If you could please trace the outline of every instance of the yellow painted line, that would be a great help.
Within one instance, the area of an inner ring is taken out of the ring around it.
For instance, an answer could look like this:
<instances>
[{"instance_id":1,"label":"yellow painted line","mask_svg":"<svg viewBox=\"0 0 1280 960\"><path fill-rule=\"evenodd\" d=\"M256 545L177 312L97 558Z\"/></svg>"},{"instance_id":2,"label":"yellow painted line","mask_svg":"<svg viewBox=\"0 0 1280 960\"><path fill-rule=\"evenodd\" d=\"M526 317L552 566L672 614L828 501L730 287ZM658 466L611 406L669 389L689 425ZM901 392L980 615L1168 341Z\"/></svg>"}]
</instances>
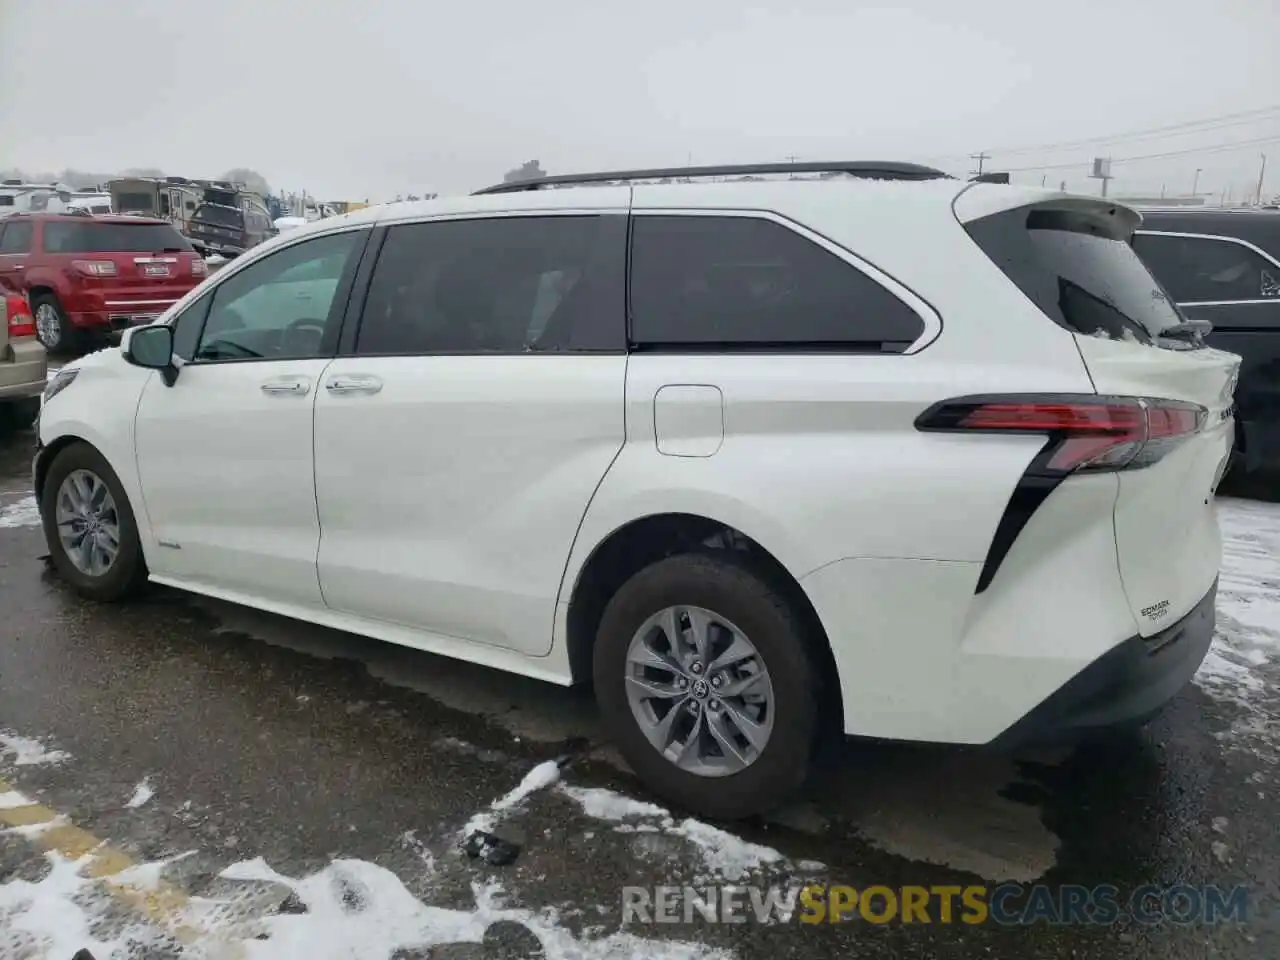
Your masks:
<instances>
[{"instance_id":1,"label":"yellow painted line","mask_svg":"<svg viewBox=\"0 0 1280 960\"><path fill-rule=\"evenodd\" d=\"M119 901L169 932L184 946L198 945L206 933L180 918L191 903L191 898L181 889L161 881L152 889L141 889L125 883L113 882L111 878L137 865L129 856L84 830L68 823L66 818L47 806L32 802L0 805L0 827L27 828L21 832L32 843L72 861L88 860L80 869L84 876L102 881L107 890ZM245 955L243 943L225 943L227 960L237 960ZM0 797L27 799L5 781L0 778Z\"/></svg>"}]
</instances>

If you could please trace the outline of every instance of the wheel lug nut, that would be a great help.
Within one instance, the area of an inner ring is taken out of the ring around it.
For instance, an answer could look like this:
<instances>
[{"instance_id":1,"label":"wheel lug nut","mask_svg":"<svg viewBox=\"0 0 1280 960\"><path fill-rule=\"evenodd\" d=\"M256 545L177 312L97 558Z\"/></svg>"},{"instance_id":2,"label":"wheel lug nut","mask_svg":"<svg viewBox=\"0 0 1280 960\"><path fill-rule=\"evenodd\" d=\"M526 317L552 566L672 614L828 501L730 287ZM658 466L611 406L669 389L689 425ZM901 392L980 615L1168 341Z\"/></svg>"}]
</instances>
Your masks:
<instances>
[{"instance_id":1,"label":"wheel lug nut","mask_svg":"<svg viewBox=\"0 0 1280 960\"><path fill-rule=\"evenodd\" d=\"M690 666L691 671L695 674L701 674L704 668L701 662L696 661Z\"/></svg>"},{"instance_id":2,"label":"wheel lug nut","mask_svg":"<svg viewBox=\"0 0 1280 960\"><path fill-rule=\"evenodd\" d=\"M688 687L688 680L685 676L681 676L676 679L677 687L682 689Z\"/></svg>"},{"instance_id":3,"label":"wheel lug nut","mask_svg":"<svg viewBox=\"0 0 1280 960\"><path fill-rule=\"evenodd\" d=\"M709 709L713 712L717 712L721 709L721 705L720 701L712 699L709 703Z\"/></svg>"},{"instance_id":4,"label":"wheel lug nut","mask_svg":"<svg viewBox=\"0 0 1280 960\"><path fill-rule=\"evenodd\" d=\"M724 679L722 675L717 674L711 678L711 685L715 688L719 688L723 685Z\"/></svg>"},{"instance_id":5,"label":"wheel lug nut","mask_svg":"<svg viewBox=\"0 0 1280 960\"><path fill-rule=\"evenodd\" d=\"M697 713L700 708L700 703L696 700L690 699L688 703L688 708L691 713Z\"/></svg>"}]
</instances>

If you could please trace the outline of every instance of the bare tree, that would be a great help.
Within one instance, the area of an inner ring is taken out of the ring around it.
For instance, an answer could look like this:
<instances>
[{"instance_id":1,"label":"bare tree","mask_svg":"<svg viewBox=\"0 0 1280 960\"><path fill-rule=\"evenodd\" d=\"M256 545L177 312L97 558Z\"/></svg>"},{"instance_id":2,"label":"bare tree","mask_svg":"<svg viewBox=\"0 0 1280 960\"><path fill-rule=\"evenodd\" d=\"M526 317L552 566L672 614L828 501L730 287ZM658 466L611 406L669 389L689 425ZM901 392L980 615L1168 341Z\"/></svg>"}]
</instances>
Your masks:
<instances>
[{"instance_id":1,"label":"bare tree","mask_svg":"<svg viewBox=\"0 0 1280 960\"><path fill-rule=\"evenodd\" d=\"M237 183L243 183L247 189L263 196L269 195L271 191L267 180L255 170L248 168L235 168L226 172L221 179Z\"/></svg>"},{"instance_id":2,"label":"bare tree","mask_svg":"<svg viewBox=\"0 0 1280 960\"><path fill-rule=\"evenodd\" d=\"M519 181L544 178L547 174L541 167L539 161L535 159L526 162L506 173L503 179L507 183Z\"/></svg>"}]
</instances>

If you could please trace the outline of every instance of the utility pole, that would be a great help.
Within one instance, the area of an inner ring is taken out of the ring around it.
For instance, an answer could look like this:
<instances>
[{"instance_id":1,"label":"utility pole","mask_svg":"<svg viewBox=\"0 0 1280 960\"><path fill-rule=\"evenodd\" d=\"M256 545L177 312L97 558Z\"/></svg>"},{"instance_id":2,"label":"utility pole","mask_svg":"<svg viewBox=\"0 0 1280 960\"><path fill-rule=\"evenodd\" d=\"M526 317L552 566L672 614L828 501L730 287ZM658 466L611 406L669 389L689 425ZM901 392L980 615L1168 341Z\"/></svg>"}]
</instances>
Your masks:
<instances>
[{"instance_id":1,"label":"utility pole","mask_svg":"<svg viewBox=\"0 0 1280 960\"><path fill-rule=\"evenodd\" d=\"M1042 175L1042 182L1041 186L1044 187L1046 186L1047 176L1047 174L1043 174L1045 175Z\"/></svg>"},{"instance_id":2,"label":"utility pole","mask_svg":"<svg viewBox=\"0 0 1280 960\"><path fill-rule=\"evenodd\" d=\"M1194 199L1197 195L1198 182L1201 172L1202 174L1202 168L1197 168L1194 175L1191 196Z\"/></svg>"},{"instance_id":3,"label":"utility pole","mask_svg":"<svg viewBox=\"0 0 1280 960\"><path fill-rule=\"evenodd\" d=\"M992 157L984 152L980 152L969 157L977 162L977 170L972 172L977 176L981 176L984 171L984 162Z\"/></svg>"},{"instance_id":4,"label":"utility pole","mask_svg":"<svg viewBox=\"0 0 1280 960\"><path fill-rule=\"evenodd\" d=\"M1255 202L1261 206L1267 158L1265 152L1261 155L1261 165L1256 189Z\"/></svg>"}]
</instances>

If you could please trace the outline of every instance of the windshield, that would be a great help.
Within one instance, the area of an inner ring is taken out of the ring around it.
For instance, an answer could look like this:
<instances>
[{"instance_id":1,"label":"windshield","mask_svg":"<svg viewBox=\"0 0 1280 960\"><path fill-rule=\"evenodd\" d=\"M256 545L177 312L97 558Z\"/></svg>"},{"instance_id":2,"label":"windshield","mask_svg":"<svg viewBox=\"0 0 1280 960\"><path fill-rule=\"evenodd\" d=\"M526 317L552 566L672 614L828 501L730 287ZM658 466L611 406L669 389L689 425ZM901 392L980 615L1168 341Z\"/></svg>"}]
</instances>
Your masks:
<instances>
[{"instance_id":1,"label":"windshield","mask_svg":"<svg viewBox=\"0 0 1280 960\"><path fill-rule=\"evenodd\" d=\"M122 212L153 212L154 196L151 192L117 192L115 196L115 206Z\"/></svg>"},{"instance_id":2,"label":"windshield","mask_svg":"<svg viewBox=\"0 0 1280 960\"><path fill-rule=\"evenodd\" d=\"M986 217L965 226L970 235L1006 275L1051 319L1075 333L1112 339L1152 343L1163 331L1184 322L1169 296L1128 243L1128 236L1111 235L1104 226L1084 215L1052 210L1021 209Z\"/></svg>"},{"instance_id":3,"label":"windshield","mask_svg":"<svg viewBox=\"0 0 1280 960\"><path fill-rule=\"evenodd\" d=\"M47 253L105 253L112 252L133 253L169 251L188 251L192 249L188 241L172 227L166 224L140 223L119 223L52 221L44 226L44 248Z\"/></svg>"},{"instance_id":4,"label":"windshield","mask_svg":"<svg viewBox=\"0 0 1280 960\"><path fill-rule=\"evenodd\" d=\"M192 219L223 226L239 229L243 228L243 214L239 209L211 204L203 204L194 213Z\"/></svg>"}]
</instances>

